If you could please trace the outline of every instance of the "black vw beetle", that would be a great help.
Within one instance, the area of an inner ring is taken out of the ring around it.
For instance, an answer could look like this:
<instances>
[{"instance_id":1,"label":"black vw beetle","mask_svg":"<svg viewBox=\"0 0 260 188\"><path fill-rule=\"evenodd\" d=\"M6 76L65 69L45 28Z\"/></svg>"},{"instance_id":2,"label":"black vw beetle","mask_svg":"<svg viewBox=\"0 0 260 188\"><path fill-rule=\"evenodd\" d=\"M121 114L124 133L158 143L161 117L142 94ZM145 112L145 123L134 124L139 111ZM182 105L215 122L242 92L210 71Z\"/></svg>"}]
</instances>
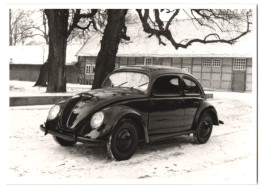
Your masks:
<instances>
[{"instance_id":1,"label":"black vw beetle","mask_svg":"<svg viewBox=\"0 0 260 188\"><path fill-rule=\"evenodd\" d=\"M51 134L58 143L63 146L70 146L76 144L76 142L106 142L108 153L111 157L117 160L125 160L130 158L134 153L137 147L138 141L142 140L148 143L181 135L188 135L192 132L194 138L197 143L202 144L206 143L210 137L214 125L218 125L223 122L218 119L216 110L212 105L207 102L203 89L197 80L191 75L179 69L175 68L159 66L131 66L117 69L110 74L104 81L101 88L78 94L67 100L59 102L50 109L46 122L39 127L47 134Z\"/></svg>"}]
</instances>

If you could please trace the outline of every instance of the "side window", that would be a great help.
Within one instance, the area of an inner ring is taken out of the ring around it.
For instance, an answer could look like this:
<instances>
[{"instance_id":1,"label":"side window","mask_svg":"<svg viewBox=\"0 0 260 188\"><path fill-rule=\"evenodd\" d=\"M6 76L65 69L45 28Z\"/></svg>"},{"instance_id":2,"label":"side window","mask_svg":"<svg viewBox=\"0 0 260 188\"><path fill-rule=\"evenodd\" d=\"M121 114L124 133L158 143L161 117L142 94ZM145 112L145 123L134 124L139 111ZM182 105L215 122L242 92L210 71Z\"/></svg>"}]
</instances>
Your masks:
<instances>
[{"instance_id":1,"label":"side window","mask_svg":"<svg viewBox=\"0 0 260 188\"><path fill-rule=\"evenodd\" d=\"M195 81L194 81L190 78L184 77L183 79L184 83L183 90L185 95L200 95L200 89L198 85L197 85Z\"/></svg>"},{"instance_id":2,"label":"side window","mask_svg":"<svg viewBox=\"0 0 260 188\"><path fill-rule=\"evenodd\" d=\"M179 77L175 76L164 76L157 78L157 79L154 83L153 87L152 92L155 96L158 95L171 95L175 96L177 95L181 95L181 93L180 82Z\"/></svg>"}]
</instances>

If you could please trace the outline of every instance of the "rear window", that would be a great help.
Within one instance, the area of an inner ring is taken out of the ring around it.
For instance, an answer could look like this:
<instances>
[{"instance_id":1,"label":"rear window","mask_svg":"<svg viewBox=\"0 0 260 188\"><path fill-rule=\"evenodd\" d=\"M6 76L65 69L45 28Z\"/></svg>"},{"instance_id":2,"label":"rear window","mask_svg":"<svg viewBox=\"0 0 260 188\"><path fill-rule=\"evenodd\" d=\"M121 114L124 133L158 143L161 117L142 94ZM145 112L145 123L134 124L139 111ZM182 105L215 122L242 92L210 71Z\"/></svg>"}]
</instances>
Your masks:
<instances>
[{"instance_id":1,"label":"rear window","mask_svg":"<svg viewBox=\"0 0 260 188\"><path fill-rule=\"evenodd\" d=\"M185 95L200 95L201 93L200 94L200 89L198 85L193 79L188 77L184 77L183 80L184 81L183 90Z\"/></svg>"}]
</instances>

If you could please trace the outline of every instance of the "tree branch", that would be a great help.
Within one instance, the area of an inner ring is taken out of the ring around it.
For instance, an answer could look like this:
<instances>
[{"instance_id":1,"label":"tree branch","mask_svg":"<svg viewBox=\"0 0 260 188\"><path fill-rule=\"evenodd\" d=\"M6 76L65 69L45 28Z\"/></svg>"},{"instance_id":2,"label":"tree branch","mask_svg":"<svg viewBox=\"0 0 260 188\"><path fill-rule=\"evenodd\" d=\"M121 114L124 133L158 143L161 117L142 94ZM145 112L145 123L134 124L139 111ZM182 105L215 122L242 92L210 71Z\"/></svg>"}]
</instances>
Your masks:
<instances>
[{"instance_id":1,"label":"tree branch","mask_svg":"<svg viewBox=\"0 0 260 188\"><path fill-rule=\"evenodd\" d=\"M72 23L69 27L68 31L67 32L67 38L69 37L74 28L77 28L85 30L87 28L79 26L78 24L81 18L93 18L93 17L97 12L99 10L95 9L91 9L91 12L87 14L80 14L81 9L80 11L80 9L76 9L76 11L74 11L74 15ZM91 24L88 24L88 28L89 26ZM92 21L93 23L93 20Z\"/></svg>"},{"instance_id":2,"label":"tree branch","mask_svg":"<svg viewBox=\"0 0 260 188\"><path fill-rule=\"evenodd\" d=\"M164 30L163 26L164 24L160 18L159 14L160 14L158 9L155 9L154 12L155 16L155 20L158 25L158 26L160 30Z\"/></svg>"},{"instance_id":3,"label":"tree branch","mask_svg":"<svg viewBox=\"0 0 260 188\"><path fill-rule=\"evenodd\" d=\"M125 40L130 41L130 37L126 35L127 31L127 27L124 25L123 27L122 34L121 38Z\"/></svg>"},{"instance_id":4,"label":"tree branch","mask_svg":"<svg viewBox=\"0 0 260 188\"><path fill-rule=\"evenodd\" d=\"M161 39L162 36L171 42L175 49L182 48L186 48L190 46L194 43L201 43L205 44L212 43L221 43L234 44L236 41L250 32L250 26L251 22L250 21L251 11L248 11L246 15L246 24L247 24L245 32L240 32L237 36L229 39L222 38L216 33L211 33L205 36L204 39L197 38L189 40L183 40L179 43L176 42L172 35L171 31L169 30L169 26L172 21L179 13L179 9L175 10L173 14L167 23L165 29L163 29L162 25L159 18L160 15L158 10L153 11L158 22L159 29L151 28L148 22L149 10L145 9L143 15L141 9L136 9L137 12L142 23L143 30L150 35L147 37L152 37L154 34L158 38L159 44L166 45ZM241 18L234 12L232 17L229 10L223 10L221 16L221 11L215 13L213 10L199 9L191 9L191 13L194 19L202 26L206 26L210 28L216 30L211 25L203 23L201 18L206 20L213 23L223 32L223 30L220 26L215 20L222 19L220 20L225 21L230 24L229 18L235 19L241 21ZM215 36L217 39L209 39L210 36ZM201 17L200 19L196 17L193 13L195 13ZM183 42L187 42L184 45ZM169 10L166 11L170 12Z\"/></svg>"}]
</instances>

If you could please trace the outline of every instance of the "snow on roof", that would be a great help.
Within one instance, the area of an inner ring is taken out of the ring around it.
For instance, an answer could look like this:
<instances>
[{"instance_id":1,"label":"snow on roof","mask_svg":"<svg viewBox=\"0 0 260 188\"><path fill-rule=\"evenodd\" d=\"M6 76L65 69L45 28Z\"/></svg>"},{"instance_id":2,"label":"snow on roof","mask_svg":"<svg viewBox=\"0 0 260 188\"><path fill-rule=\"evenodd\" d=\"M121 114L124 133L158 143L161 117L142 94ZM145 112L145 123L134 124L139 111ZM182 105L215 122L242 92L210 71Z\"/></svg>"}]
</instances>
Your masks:
<instances>
[{"instance_id":1,"label":"snow on roof","mask_svg":"<svg viewBox=\"0 0 260 188\"><path fill-rule=\"evenodd\" d=\"M168 40L163 40L167 46L159 45L158 39L154 36L148 39L148 35L143 30L141 24L128 24L127 27L127 35L131 37L129 42L121 42L119 46L117 56L126 57L130 56L141 57L252 57L254 49L253 51L250 47L254 46L251 32L245 36L241 38L233 45L221 43L210 44L206 44L195 43L190 46L186 49L180 48L177 51ZM199 30L200 27L190 20L180 20L171 24L170 28L175 39L179 42L184 39L190 39L194 37L203 39L203 37L213 32L207 26ZM96 34L91 36L81 49L78 51L77 56L97 56L100 49L100 42L102 38L101 34Z\"/></svg>"},{"instance_id":2,"label":"snow on roof","mask_svg":"<svg viewBox=\"0 0 260 188\"><path fill-rule=\"evenodd\" d=\"M42 46L9 46L9 56L11 64L42 64L47 60L48 54L48 46L46 45ZM77 62L77 58L76 54L78 51L82 46L80 45L68 45L67 48L66 65L72 65L76 63Z\"/></svg>"}]
</instances>

